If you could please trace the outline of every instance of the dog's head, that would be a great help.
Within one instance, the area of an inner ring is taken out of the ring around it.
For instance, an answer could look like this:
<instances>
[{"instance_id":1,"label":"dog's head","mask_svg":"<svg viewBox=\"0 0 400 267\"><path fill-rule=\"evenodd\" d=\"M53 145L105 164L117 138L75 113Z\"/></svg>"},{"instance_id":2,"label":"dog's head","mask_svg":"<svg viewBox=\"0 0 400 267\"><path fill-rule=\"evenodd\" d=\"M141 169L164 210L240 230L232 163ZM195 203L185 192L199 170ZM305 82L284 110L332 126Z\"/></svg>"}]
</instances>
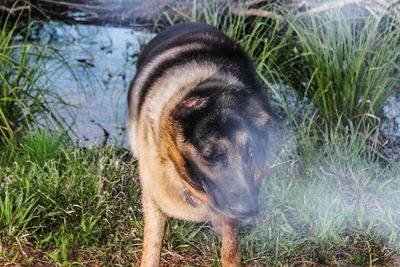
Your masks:
<instances>
[{"instance_id":1,"label":"dog's head","mask_svg":"<svg viewBox=\"0 0 400 267\"><path fill-rule=\"evenodd\" d=\"M194 195L209 202L212 207L223 214L233 217L246 217L254 215L258 212L258 191L262 178L266 175L267 145L268 125L270 120L265 97L245 88L232 88L228 90L217 90L213 88L197 90L186 96L175 106L170 115L174 130L170 141L172 143L169 154L189 189Z\"/></svg>"}]
</instances>

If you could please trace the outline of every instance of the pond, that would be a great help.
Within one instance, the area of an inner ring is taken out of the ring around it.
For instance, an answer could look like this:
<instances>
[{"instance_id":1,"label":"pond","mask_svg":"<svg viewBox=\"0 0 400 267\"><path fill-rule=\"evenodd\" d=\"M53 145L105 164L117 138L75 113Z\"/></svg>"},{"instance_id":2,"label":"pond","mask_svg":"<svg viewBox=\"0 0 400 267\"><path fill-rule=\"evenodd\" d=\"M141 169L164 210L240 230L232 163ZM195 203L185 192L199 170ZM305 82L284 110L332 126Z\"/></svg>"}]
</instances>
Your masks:
<instances>
[{"instance_id":1,"label":"pond","mask_svg":"<svg viewBox=\"0 0 400 267\"><path fill-rule=\"evenodd\" d=\"M54 107L63 118L71 125L70 134L75 144L85 146L92 144L100 144L106 142L110 144L126 145L125 126L127 115L127 91L135 73L136 58L141 49L154 35L143 29L121 28L81 25L70 25L60 22L44 22L36 29L37 35L41 44L57 48L65 63L61 65L61 69L57 70L52 83L58 95L72 107L67 107L58 105ZM49 69L59 65L51 60L47 64ZM105 139L106 132L109 137Z\"/></svg>"},{"instance_id":2,"label":"pond","mask_svg":"<svg viewBox=\"0 0 400 267\"><path fill-rule=\"evenodd\" d=\"M55 89L62 99L73 106L73 113L71 117L71 110L62 105L55 107L71 127L71 136L75 144L84 146L103 143L127 146L125 127L127 115L127 91L135 73L135 67L137 56L143 47L155 34L143 28L130 28L69 24L51 21L42 23L37 29L37 35L41 44L57 48L59 52L67 63L61 69L53 81ZM399 141L400 135L400 93L399 96L390 98L384 110L386 117L381 126L382 131L391 139ZM53 66L51 61L48 66Z\"/></svg>"}]
</instances>

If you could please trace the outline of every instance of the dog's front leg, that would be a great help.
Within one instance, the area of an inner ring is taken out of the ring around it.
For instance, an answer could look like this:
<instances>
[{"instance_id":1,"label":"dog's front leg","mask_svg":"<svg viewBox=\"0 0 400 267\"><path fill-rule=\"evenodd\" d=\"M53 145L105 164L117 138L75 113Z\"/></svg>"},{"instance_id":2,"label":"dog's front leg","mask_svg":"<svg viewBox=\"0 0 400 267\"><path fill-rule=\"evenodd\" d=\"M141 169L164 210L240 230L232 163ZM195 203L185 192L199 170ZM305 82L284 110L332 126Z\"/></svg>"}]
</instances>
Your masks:
<instances>
[{"instance_id":1,"label":"dog's front leg","mask_svg":"<svg viewBox=\"0 0 400 267\"><path fill-rule=\"evenodd\" d=\"M166 216L159 208L150 197L143 192L143 196L142 199L143 203L144 221L144 236L142 256L141 263L141 267L155 267L159 266L160 256L164 231L166 220Z\"/></svg>"},{"instance_id":2,"label":"dog's front leg","mask_svg":"<svg viewBox=\"0 0 400 267\"><path fill-rule=\"evenodd\" d=\"M240 253L238 241L238 232L239 224L236 220L229 218L223 218L222 235L221 259L222 267L236 267L240 266Z\"/></svg>"}]
</instances>

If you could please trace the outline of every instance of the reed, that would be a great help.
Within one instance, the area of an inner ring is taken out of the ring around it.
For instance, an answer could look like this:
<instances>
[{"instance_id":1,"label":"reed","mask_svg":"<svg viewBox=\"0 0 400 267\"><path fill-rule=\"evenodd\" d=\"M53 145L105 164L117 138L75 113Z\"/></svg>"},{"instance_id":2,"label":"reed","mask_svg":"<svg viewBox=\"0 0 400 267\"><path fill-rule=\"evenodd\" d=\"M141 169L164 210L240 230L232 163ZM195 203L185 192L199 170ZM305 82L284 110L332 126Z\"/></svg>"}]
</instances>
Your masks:
<instances>
[{"instance_id":1,"label":"reed","mask_svg":"<svg viewBox=\"0 0 400 267\"><path fill-rule=\"evenodd\" d=\"M21 22L21 17L12 17L11 21L11 15L1 20L4 21L0 27L0 139L0 143L15 141L16 138L24 129L41 126L39 125L63 127L62 119L51 107L51 103L60 103L65 104L59 96L52 90L51 77L55 74L57 67L49 68L46 64L50 57L60 57L51 47L37 45L29 40L29 33L34 23L25 24Z\"/></svg>"},{"instance_id":2,"label":"reed","mask_svg":"<svg viewBox=\"0 0 400 267\"><path fill-rule=\"evenodd\" d=\"M349 127L356 129L362 134L368 134L379 127L384 105L387 100L395 91L400 79L400 75L398 62L400 53L400 24L387 18L378 19L374 17L351 18L345 17L341 11L332 10L325 13L298 17L292 16L289 20L290 27L294 30L297 40L297 47L302 68L299 68L297 76L303 77L303 81L291 84L300 94L302 100L306 99L312 103L316 109L316 115L314 120L319 128L326 132L333 132L340 124L340 130L345 133Z\"/></svg>"}]
</instances>

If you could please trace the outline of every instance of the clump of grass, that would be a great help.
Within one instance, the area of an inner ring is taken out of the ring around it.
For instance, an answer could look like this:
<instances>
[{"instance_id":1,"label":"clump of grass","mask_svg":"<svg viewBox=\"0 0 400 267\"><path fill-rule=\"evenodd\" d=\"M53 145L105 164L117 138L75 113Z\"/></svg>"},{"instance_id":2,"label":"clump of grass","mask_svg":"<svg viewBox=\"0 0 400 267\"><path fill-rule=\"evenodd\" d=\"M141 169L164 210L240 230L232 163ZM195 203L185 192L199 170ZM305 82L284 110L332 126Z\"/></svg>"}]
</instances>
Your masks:
<instances>
[{"instance_id":1,"label":"clump of grass","mask_svg":"<svg viewBox=\"0 0 400 267\"><path fill-rule=\"evenodd\" d=\"M123 162L127 152L115 150L111 148L97 149L83 149L67 147L65 137L61 136L53 136L45 132L40 132L24 136L18 145L11 143L6 143L7 151L12 151L8 157L0 163L0 241L11 250L17 244L27 245L32 244L37 248L45 248L49 249L48 257L57 263L73 261L72 248L97 242L105 235L110 228L116 229L114 222L120 217L127 218L128 208L133 207L132 212L138 213L138 188L133 177L135 166ZM122 206L127 209L121 211ZM125 224L129 224L129 218Z\"/></svg>"},{"instance_id":2,"label":"clump of grass","mask_svg":"<svg viewBox=\"0 0 400 267\"><path fill-rule=\"evenodd\" d=\"M388 97L394 93L400 79L400 73L398 63L400 52L400 28L398 23L388 18L378 19L374 17L350 18L345 17L341 11L334 10L320 14L289 18L290 27L294 30L297 37L299 54L302 66L299 76L303 76L303 82L291 85L312 103L317 110L313 120L322 131L332 131L340 125L340 130L350 126L364 134L368 134L379 126L379 118L382 114L383 108Z\"/></svg>"},{"instance_id":3,"label":"clump of grass","mask_svg":"<svg viewBox=\"0 0 400 267\"><path fill-rule=\"evenodd\" d=\"M48 58L56 55L49 47L32 44L29 40L29 31L32 24L24 27L20 17L7 17L2 19L3 23L0 27L0 132L0 143L4 143L8 141L15 141L16 137L25 129L42 124L56 124L58 127L62 125L60 117L50 107L50 102L64 103L55 93L51 91L50 82L51 70L47 69L45 65Z\"/></svg>"}]
</instances>

